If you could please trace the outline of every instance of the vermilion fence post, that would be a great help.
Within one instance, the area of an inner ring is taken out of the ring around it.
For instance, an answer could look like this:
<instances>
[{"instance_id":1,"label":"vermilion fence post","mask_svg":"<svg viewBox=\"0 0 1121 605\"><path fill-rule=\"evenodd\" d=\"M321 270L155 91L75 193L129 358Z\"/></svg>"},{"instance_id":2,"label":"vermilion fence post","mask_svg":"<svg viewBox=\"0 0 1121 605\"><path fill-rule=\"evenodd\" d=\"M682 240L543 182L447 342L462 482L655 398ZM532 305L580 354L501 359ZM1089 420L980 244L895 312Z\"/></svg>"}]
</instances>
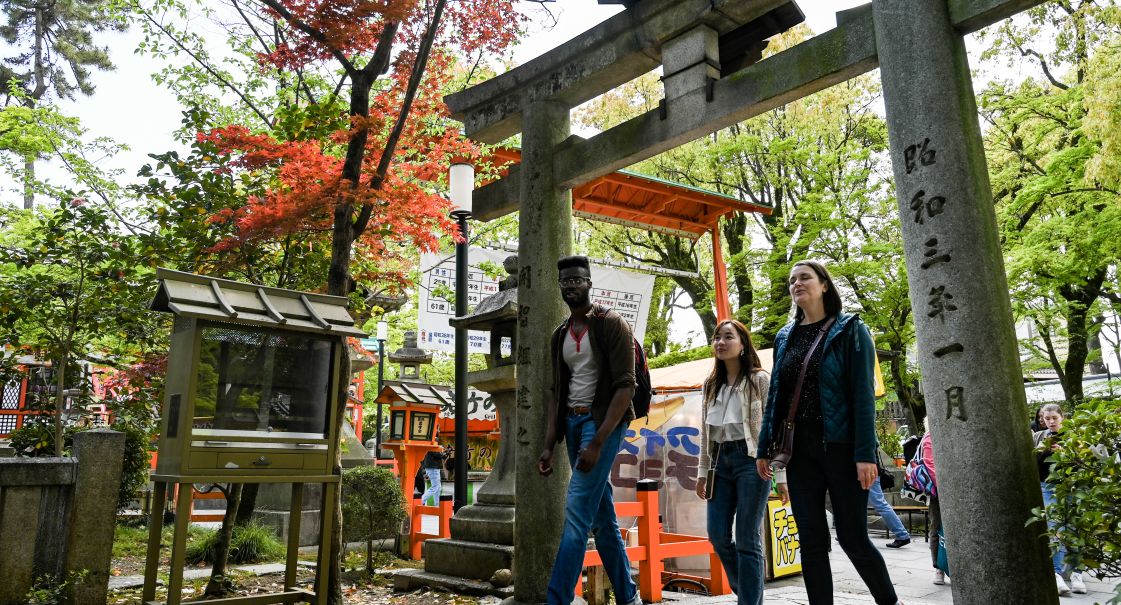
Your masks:
<instances>
[{"instance_id":1,"label":"vermilion fence post","mask_svg":"<svg viewBox=\"0 0 1121 605\"><path fill-rule=\"evenodd\" d=\"M645 602L661 601L662 576L665 566L662 558L661 537L661 525L659 503L659 482L652 480L639 480L636 487L638 500L642 506L643 514L638 520L639 542L645 549L645 557L639 564L639 592Z\"/></svg>"}]
</instances>

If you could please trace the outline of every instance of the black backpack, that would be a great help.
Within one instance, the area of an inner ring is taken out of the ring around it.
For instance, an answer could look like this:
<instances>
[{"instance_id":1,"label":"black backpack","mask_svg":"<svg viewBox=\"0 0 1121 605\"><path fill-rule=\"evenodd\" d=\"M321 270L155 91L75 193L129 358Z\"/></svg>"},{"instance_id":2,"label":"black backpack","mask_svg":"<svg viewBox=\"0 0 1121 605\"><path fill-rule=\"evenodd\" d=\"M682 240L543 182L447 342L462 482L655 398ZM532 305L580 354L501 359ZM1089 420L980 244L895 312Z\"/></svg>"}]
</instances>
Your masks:
<instances>
[{"instance_id":1,"label":"black backpack","mask_svg":"<svg viewBox=\"0 0 1121 605\"><path fill-rule=\"evenodd\" d=\"M634 371L636 382L636 386L631 402L636 419L646 417L649 412L653 392L646 354L641 344L632 336L634 351ZM597 333L602 333L603 320L611 309L597 304L594 318L599 321L596 327ZM606 360L607 358L606 343L600 341L601 352Z\"/></svg>"}]
</instances>

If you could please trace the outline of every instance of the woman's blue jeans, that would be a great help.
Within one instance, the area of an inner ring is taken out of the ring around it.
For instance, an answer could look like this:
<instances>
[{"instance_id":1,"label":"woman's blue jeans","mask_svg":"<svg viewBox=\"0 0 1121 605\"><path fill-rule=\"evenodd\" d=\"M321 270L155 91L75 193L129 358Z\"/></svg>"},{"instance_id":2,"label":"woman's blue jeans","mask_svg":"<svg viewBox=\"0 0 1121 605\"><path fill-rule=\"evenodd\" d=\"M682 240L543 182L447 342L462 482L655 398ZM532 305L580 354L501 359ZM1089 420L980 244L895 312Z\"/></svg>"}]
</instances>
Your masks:
<instances>
[{"instance_id":1,"label":"woman's blue jeans","mask_svg":"<svg viewBox=\"0 0 1121 605\"><path fill-rule=\"evenodd\" d=\"M592 532L597 549L615 593L615 603L631 604L637 595L637 587L632 579L630 566L618 528L609 476L626 428L625 422L612 431L601 447L600 455L594 467L588 472L575 470L578 452L594 438L597 428L591 414L567 415L566 442L569 460L573 469L567 492L564 526L548 587L548 605L570 605L574 597L575 586L583 569L588 533Z\"/></svg>"},{"instance_id":2,"label":"woman's blue jeans","mask_svg":"<svg viewBox=\"0 0 1121 605\"><path fill-rule=\"evenodd\" d=\"M1065 577L1069 577L1071 570L1068 566L1066 560L1067 556L1066 549L1060 541L1053 539L1051 540L1057 547L1052 558L1054 572ZM1054 504L1056 501L1053 484L1045 482L1041 482L1041 488L1045 507ZM1048 519L1048 527L1053 533L1059 525L1055 520Z\"/></svg>"},{"instance_id":3,"label":"woman's blue jeans","mask_svg":"<svg viewBox=\"0 0 1121 605\"><path fill-rule=\"evenodd\" d=\"M441 470L438 468L427 468L423 470L430 485L422 495L421 499L422 505L433 506L438 506L441 492ZM433 500L429 504L429 498Z\"/></svg>"},{"instance_id":4,"label":"woman's blue jeans","mask_svg":"<svg viewBox=\"0 0 1121 605\"><path fill-rule=\"evenodd\" d=\"M707 506L707 530L709 539L724 568L739 605L761 605L763 601L764 570L765 560L760 529L771 487L770 482L761 478L756 469L755 458L748 454L746 443L742 440L719 444L720 448L712 494Z\"/></svg>"}]
</instances>

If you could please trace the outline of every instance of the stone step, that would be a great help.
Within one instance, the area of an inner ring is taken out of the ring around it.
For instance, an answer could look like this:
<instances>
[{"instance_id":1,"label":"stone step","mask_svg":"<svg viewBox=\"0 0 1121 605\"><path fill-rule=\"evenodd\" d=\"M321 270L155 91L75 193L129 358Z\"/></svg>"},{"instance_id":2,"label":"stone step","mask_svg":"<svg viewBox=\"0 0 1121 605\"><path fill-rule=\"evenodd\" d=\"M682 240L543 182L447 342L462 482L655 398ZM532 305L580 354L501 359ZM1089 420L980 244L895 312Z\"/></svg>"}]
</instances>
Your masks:
<instances>
[{"instance_id":1,"label":"stone step","mask_svg":"<svg viewBox=\"0 0 1121 605\"><path fill-rule=\"evenodd\" d=\"M424 587L445 589L460 595L477 596L493 596L501 598L512 597L514 590L512 586L501 588L496 587L488 582L432 572L416 569L403 569L393 571L394 590L399 591L411 591Z\"/></svg>"}]
</instances>

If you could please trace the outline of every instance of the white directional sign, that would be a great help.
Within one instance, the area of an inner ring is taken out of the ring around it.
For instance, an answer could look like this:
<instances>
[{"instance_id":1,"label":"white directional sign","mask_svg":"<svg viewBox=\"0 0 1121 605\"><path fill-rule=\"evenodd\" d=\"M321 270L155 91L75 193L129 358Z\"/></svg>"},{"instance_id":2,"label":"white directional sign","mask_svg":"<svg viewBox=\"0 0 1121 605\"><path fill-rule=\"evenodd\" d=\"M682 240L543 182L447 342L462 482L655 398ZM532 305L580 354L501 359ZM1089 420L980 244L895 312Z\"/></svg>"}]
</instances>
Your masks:
<instances>
[{"instance_id":1,"label":"white directional sign","mask_svg":"<svg viewBox=\"0 0 1121 605\"><path fill-rule=\"evenodd\" d=\"M455 314L454 303L439 295L443 291L454 292L456 284L454 253L444 254L423 254L421 258L422 279L420 283L418 329L420 346L426 349L453 352L455 347L455 332L448 322ZM593 302L616 309L629 323L641 343L645 332L655 276L609 267L594 265L592 269L593 290L592 295ZM483 299L499 291L499 278L486 275L479 267L484 263L491 263L500 267L510 252L474 247L469 250L468 305L471 310ZM488 332L470 331L468 348L470 353L489 353L490 345ZM508 354L509 343L503 343L504 354Z\"/></svg>"}]
</instances>

